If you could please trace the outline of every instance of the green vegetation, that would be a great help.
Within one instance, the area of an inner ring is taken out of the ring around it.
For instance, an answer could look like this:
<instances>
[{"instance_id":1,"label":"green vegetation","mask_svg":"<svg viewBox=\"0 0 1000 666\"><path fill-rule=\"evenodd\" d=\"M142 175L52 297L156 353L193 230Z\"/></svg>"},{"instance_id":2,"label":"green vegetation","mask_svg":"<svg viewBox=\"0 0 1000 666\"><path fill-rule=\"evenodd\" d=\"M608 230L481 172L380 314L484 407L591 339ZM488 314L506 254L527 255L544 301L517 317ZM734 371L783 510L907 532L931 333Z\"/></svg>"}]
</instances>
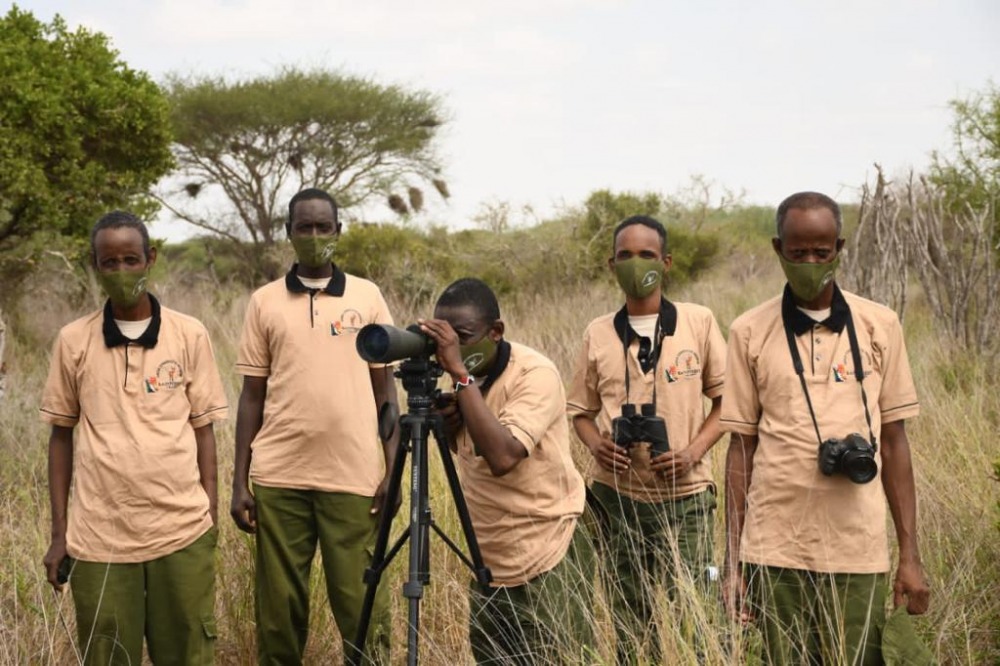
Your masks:
<instances>
[{"instance_id":1,"label":"green vegetation","mask_svg":"<svg viewBox=\"0 0 1000 666\"><path fill-rule=\"evenodd\" d=\"M951 151L935 153L929 179L946 192L949 208L954 214L967 208L982 209L989 206L994 210L993 222L1000 221L1000 207L997 203L1000 198L1000 88L991 83L982 90L974 92L964 99L957 99L950 102L954 117L951 129L952 141Z\"/></svg>"},{"instance_id":2,"label":"green vegetation","mask_svg":"<svg viewBox=\"0 0 1000 666\"><path fill-rule=\"evenodd\" d=\"M148 200L142 202L148 188L172 168L168 108L161 90L144 73L133 70L121 61L106 36L81 28L71 32L59 16L47 25L15 6L0 21L0 217L0 279L11 286L28 273L43 250L56 243L59 235L84 239L99 214L128 205L145 213L151 210Z\"/></svg>"}]
</instances>

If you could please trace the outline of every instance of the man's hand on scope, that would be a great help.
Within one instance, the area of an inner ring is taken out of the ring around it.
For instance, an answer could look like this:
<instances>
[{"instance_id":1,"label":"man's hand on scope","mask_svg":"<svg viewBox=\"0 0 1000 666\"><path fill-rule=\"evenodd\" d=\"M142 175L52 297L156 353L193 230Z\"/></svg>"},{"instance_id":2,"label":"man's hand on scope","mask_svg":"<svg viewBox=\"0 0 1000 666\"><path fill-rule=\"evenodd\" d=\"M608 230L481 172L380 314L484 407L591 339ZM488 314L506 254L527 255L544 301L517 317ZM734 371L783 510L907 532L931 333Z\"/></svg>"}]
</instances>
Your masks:
<instances>
[{"instance_id":1,"label":"man's hand on scope","mask_svg":"<svg viewBox=\"0 0 1000 666\"><path fill-rule=\"evenodd\" d=\"M435 356L439 365L454 379L466 376L468 372L463 364L459 347L459 340L457 334L448 321L437 319L418 319L418 323L422 331L434 340L436 344Z\"/></svg>"}]
</instances>

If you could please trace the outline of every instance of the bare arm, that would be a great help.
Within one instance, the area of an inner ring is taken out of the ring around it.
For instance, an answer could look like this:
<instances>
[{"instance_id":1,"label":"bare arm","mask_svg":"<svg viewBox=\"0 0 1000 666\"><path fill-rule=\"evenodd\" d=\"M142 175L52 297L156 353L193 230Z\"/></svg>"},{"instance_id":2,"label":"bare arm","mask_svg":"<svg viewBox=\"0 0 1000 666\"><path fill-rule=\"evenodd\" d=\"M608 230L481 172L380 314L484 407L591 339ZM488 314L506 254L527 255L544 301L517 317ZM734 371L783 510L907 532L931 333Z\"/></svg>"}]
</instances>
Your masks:
<instances>
[{"instance_id":1,"label":"bare arm","mask_svg":"<svg viewBox=\"0 0 1000 666\"><path fill-rule=\"evenodd\" d=\"M883 467L882 472L882 482L893 519L899 547L899 564L893 588L894 594L894 606L900 606L906 600L908 613L921 614L928 610L930 593L925 578L918 547L916 523L916 495L910 450L903 420L883 424L881 433L882 443L881 454Z\"/></svg>"},{"instance_id":2,"label":"bare arm","mask_svg":"<svg viewBox=\"0 0 1000 666\"><path fill-rule=\"evenodd\" d=\"M197 447L197 462L199 471L200 483L209 499L209 510L213 525L217 525L218 498L217 477L217 465L216 442L213 425L210 423L194 430Z\"/></svg>"},{"instance_id":3,"label":"bare arm","mask_svg":"<svg viewBox=\"0 0 1000 666\"><path fill-rule=\"evenodd\" d=\"M69 494L73 470L73 428L53 425L49 442L48 477L51 514L51 539L49 548L43 560L48 580L57 592L63 588L57 577L58 566L67 555L66 544L66 536Z\"/></svg>"},{"instance_id":4,"label":"bare arm","mask_svg":"<svg viewBox=\"0 0 1000 666\"><path fill-rule=\"evenodd\" d=\"M249 474L251 458L251 444L262 426L264 405L267 391L267 378L245 376L243 386L239 400L235 438L235 453L232 500L230 513L238 528L252 534L256 527L256 513L254 501L249 489Z\"/></svg>"},{"instance_id":5,"label":"bare arm","mask_svg":"<svg viewBox=\"0 0 1000 666\"><path fill-rule=\"evenodd\" d=\"M484 458L494 476L503 476L513 470L527 455L527 451L523 444L515 438L511 432L499 422L489 409L478 387L474 384L457 392L457 401L462 413L463 419L470 436L475 444L478 454ZM456 381L461 375L452 375Z\"/></svg>"},{"instance_id":6,"label":"bare arm","mask_svg":"<svg viewBox=\"0 0 1000 666\"><path fill-rule=\"evenodd\" d=\"M651 463L651 469L662 474L666 477L676 479L684 476L706 455L721 437L720 418L722 397L712 398L712 406L709 413L698 432L687 447L680 449L673 449L656 457Z\"/></svg>"},{"instance_id":7,"label":"bare arm","mask_svg":"<svg viewBox=\"0 0 1000 666\"><path fill-rule=\"evenodd\" d=\"M726 553L724 563L724 576L723 593L725 606L731 617L745 622L751 619L745 603L746 587L740 564L740 549L742 534L745 523L748 493L752 480L754 460L754 455L758 445L758 437L732 433L726 461L725 482L726 540Z\"/></svg>"},{"instance_id":8,"label":"bare arm","mask_svg":"<svg viewBox=\"0 0 1000 666\"><path fill-rule=\"evenodd\" d=\"M399 414L396 388L391 368L387 367L369 369L373 393L377 410L381 410L384 404L392 405L393 413ZM379 513L385 504L391 472L398 448L399 440L399 428L395 427L387 439L382 440L383 453L385 464L385 475L377 490L372 502L371 513ZM391 498L392 510L394 514L401 502L401 497L397 494L396 498Z\"/></svg>"}]
</instances>

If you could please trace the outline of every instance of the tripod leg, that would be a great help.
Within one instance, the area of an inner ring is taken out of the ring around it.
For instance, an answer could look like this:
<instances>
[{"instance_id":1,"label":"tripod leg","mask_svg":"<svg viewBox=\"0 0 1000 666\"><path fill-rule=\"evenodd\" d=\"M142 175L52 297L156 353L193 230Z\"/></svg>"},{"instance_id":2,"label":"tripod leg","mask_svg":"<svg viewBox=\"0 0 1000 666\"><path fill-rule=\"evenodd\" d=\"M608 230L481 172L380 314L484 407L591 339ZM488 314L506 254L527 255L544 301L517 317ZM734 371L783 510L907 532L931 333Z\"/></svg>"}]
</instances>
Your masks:
<instances>
[{"instance_id":1,"label":"tripod leg","mask_svg":"<svg viewBox=\"0 0 1000 666\"><path fill-rule=\"evenodd\" d=\"M367 586L360 616L358 628L351 654L346 656L348 664L355 665L363 663L365 659L365 645L377 589L383 572L389 561L385 556L390 534L393 517L392 508L401 489L401 483L407 454L410 448L410 434L408 424L401 424L400 441L393 463L386 498L379 521L378 530L371 564L364 574L364 580Z\"/></svg>"},{"instance_id":2,"label":"tripod leg","mask_svg":"<svg viewBox=\"0 0 1000 666\"><path fill-rule=\"evenodd\" d=\"M413 453L411 468L411 494L409 576L404 586L404 596L409 600L408 613L408 628L407 663L413 666L417 664L419 628L419 604L423 594L429 557L429 541L430 519L428 469L426 417L422 415L408 415L403 417L403 422L409 426Z\"/></svg>"},{"instance_id":3,"label":"tripod leg","mask_svg":"<svg viewBox=\"0 0 1000 666\"><path fill-rule=\"evenodd\" d=\"M488 567L484 564L462 489L457 474L451 452L448 446L442 419L439 414L435 414L432 418L433 433L438 445L442 461L459 518L469 551L469 556L473 564L473 571L477 581L484 592L488 593L492 575Z\"/></svg>"}]
</instances>

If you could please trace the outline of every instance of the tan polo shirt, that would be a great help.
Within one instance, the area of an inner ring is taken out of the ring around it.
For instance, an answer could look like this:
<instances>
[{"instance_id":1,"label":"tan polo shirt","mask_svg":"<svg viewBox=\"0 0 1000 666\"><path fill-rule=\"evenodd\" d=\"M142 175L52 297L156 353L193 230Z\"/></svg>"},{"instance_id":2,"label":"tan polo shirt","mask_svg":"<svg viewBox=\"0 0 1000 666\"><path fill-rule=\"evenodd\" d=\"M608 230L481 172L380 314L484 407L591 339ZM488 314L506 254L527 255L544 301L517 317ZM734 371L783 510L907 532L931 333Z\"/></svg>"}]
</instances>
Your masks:
<instances>
[{"instance_id":1,"label":"tan polo shirt","mask_svg":"<svg viewBox=\"0 0 1000 666\"><path fill-rule=\"evenodd\" d=\"M843 475L824 476L817 467L819 444L800 381L794 370L782 320L783 297L776 297L739 316L730 329L727 381L723 399L721 426L732 432L758 436L740 554L743 562L823 572L852 573L880 573L890 570L886 523L886 505L881 480L881 457L877 454L879 476L868 484L855 484ZM841 328L845 304L853 317L865 372L864 385L877 439L882 424L917 416L919 409L899 320L891 309L840 290L825 324L802 320L803 314L791 315L801 325L795 341L804 365L808 389L822 438L841 438L856 432L868 440L868 430L846 328ZM794 302L788 301L784 306L794 312Z\"/></svg>"},{"instance_id":2,"label":"tan polo shirt","mask_svg":"<svg viewBox=\"0 0 1000 666\"><path fill-rule=\"evenodd\" d=\"M336 270L325 290L306 289L293 271L284 277L260 288L252 295L247 309L239 347L236 368L240 375L268 378L262 426L253 441L250 476L254 482L265 486L350 493L372 497L385 474L383 451L377 430L377 412L369 370L371 366L359 356L355 346L357 330L370 323L392 324L392 319L382 295L375 283Z\"/></svg>"},{"instance_id":3,"label":"tan polo shirt","mask_svg":"<svg viewBox=\"0 0 1000 666\"><path fill-rule=\"evenodd\" d=\"M76 428L71 497L68 511L67 548L70 555L80 560L117 563L149 561L183 549L211 528L208 498L200 483L194 429L227 418L227 403L207 331L198 320L160 306L154 299L151 324L137 341L126 341L114 323L109 307L68 324L60 332L54 346L40 411L43 420L53 425Z\"/></svg>"},{"instance_id":4,"label":"tan polo shirt","mask_svg":"<svg viewBox=\"0 0 1000 666\"><path fill-rule=\"evenodd\" d=\"M501 477L493 476L485 459L476 455L471 437L463 427L456 437L459 476L484 561L491 569L495 586L518 586L553 568L563 559L569 547L577 519L584 509L585 485L571 458L568 427L564 412L565 396L562 380L554 364L535 350L516 343L510 343L511 350L509 363L484 396L487 407L525 448L528 454L512 471Z\"/></svg>"},{"instance_id":5,"label":"tan polo shirt","mask_svg":"<svg viewBox=\"0 0 1000 666\"><path fill-rule=\"evenodd\" d=\"M707 414L704 398L715 398L722 394L725 369L725 341L711 311L703 306L687 303L674 303L664 300L661 305L660 326L664 335L656 368L644 373L639 360L639 341L634 334L629 334L628 367L630 387L628 401L638 406L652 401L654 380L656 384L656 413L665 420L671 450L684 450L700 431ZM569 417L584 416L595 419L600 433L610 434L612 419L619 416L626 401L625 379L626 361L622 335L628 319L624 309L594 319L585 330L582 346L577 356L568 402ZM714 487L709 460L703 459L675 483L652 472L648 444L630 446L631 469L616 474L597 466L594 479L636 500L654 502L682 498Z\"/></svg>"}]
</instances>

